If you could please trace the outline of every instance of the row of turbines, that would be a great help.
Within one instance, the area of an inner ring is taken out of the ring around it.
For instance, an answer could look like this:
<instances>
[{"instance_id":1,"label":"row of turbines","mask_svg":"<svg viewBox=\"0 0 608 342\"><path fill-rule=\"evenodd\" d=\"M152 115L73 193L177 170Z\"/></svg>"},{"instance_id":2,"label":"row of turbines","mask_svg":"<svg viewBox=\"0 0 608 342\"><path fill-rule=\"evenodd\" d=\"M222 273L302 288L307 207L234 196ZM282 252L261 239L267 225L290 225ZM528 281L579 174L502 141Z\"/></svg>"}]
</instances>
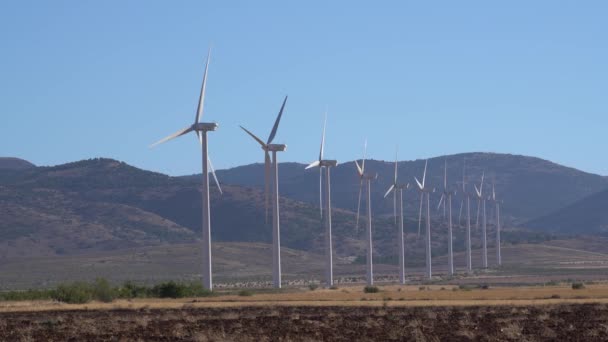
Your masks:
<instances>
[{"instance_id":1,"label":"row of turbines","mask_svg":"<svg viewBox=\"0 0 608 342\"><path fill-rule=\"evenodd\" d=\"M207 133L217 130L218 123L202 122L206 87L210 56L210 50L207 56L195 119L193 124L151 145L153 147L178 137L194 132L202 151L202 198L203 266L202 273L203 287L213 290L211 243L211 220L209 186L209 174L211 174L220 192L221 188L208 154L208 140ZM272 254L272 275L274 288L281 288L280 221L278 170L277 152L286 151L286 144L273 144L287 100L287 95L283 101L268 138L265 141L241 125L242 130L256 141L264 152L265 182L265 218L268 222L270 202L272 201L272 229L273 233ZM325 245L326 261L325 280L328 287L334 285L333 268L333 256L331 208L331 185L330 170L339 163L335 160L324 159L325 136L327 117L326 113L318 159L306 167L306 169L318 167L320 171L319 193L321 215L325 225ZM356 222L357 230L359 225L361 202L364 184L367 189L367 217L366 248L367 252L366 279L368 285L373 285L373 261L371 192L372 182L379 176L374 173L366 173L365 168L366 150L365 146L362 162L355 161L356 171L360 180ZM483 192L483 176L479 188L475 184L475 193L469 193L467 186L466 179L463 175L462 190L464 197L461 208L466 201L466 263L467 271L472 271L471 250L470 199L476 195L478 202L478 226L480 207L482 212L483 244L483 267L487 269L487 243L485 199ZM403 191L409 188L409 183L399 183L397 177L398 166L396 159L394 180L384 197L393 193L395 223L398 230L399 266L399 277L401 285L405 283L405 265L403 215ZM430 194L436 190L426 185L427 163L421 180L414 178L420 194L419 233L421 225L423 205L426 201L426 230L425 234L426 268L426 277L430 280L432 276L431 261L431 243ZM446 163L443 192L439 203L448 213L448 275L454 275L452 246L452 198L457 191L448 188ZM493 189L490 199L496 205L497 225L496 232L497 264L501 265L500 246L500 204ZM325 188L323 188L323 175L325 175Z\"/></svg>"}]
</instances>

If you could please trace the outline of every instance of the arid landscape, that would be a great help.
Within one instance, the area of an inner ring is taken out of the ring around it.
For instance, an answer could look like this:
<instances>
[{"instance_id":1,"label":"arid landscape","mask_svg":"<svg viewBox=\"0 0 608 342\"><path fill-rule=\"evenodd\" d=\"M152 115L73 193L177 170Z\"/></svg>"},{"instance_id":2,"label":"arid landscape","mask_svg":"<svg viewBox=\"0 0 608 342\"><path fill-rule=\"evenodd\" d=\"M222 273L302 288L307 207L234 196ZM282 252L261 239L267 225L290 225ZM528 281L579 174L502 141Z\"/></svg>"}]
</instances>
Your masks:
<instances>
[{"instance_id":1,"label":"arid landscape","mask_svg":"<svg viewBox=\"0 0 608 342\"><path fill-rule=\"evenodd\" d=\"M59 340L224 341L320 341L325 340L348 341L398 341L405 340L428 341L444 340L457 341L484 340L503 341L549 341L553 340L582 341L602 341L608 338L608 284L595 284L576 290L566 285L494 288L487 289L446 286L405 287L395 286L382 287L379 293L364 293L363 287L345 287L332 290L289 289L278 293L251 293L246 296L232 295L219 295L214 297L159 300L136 300L71 305L52 302L6 302L0 304L0 336L5 340L24 341Z\"/></svg>"}]
</instances>

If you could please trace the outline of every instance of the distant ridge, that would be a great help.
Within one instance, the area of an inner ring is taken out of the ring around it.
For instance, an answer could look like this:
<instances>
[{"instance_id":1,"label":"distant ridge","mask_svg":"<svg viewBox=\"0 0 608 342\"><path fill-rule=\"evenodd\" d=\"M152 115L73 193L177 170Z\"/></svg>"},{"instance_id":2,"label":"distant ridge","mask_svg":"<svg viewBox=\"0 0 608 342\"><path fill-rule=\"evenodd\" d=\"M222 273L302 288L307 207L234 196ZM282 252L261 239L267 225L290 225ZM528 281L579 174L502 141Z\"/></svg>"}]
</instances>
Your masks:
<instances>
[{"instance_id":1,"label":"distant ridge","mask_svg":"<svg viewBox=\"0 0 608 342\"><path fill-rule=\"evenodd\" d=\"M19 158L11 157L0 157L0 169L20 170L33 168L36 167L34 164L28 161Z\"/></svg>"},{"instance_id":2,"label":"distant ridge","mask_svg":"<svg viewBox=\"0 0 608 342\"><path fill-rule=\"evenodd\" d=\"M525 224L526 227L540 230L548 232L586 234L606 234L608 230L608 189L589 196L566 207L556 211L548 215L532 220Z\"/></svg>"}]
</instances>

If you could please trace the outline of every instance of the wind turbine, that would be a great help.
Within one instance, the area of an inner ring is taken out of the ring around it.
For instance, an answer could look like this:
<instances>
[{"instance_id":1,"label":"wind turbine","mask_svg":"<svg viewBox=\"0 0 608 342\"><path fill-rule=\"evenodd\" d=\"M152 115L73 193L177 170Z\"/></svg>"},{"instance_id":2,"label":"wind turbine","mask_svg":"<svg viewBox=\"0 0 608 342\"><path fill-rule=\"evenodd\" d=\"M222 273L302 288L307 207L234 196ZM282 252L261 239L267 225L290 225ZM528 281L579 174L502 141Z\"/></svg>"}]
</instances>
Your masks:
<instances>
[{"instance_id":1,"label":"wind turbine","mask_svg":"<svg viewBox=\"0 0 608 342\"><path fill-rule=\"evenodd\" d=\"M481 207L482 215L482 258L483 268L488 268L487 251L487 236L486 205L486 201L483 195L483 189L485 173L484 171L481 178L481 183L479 188L474 184L476 195L478 199L477 224L476 225L479 231L479 213Z\"/></svg>"},{"instance_id":2,"label":"wind turbine","mask_svg":"<svg viewBox=\"0 0 608 342\"><path fill-rule=\"evenodd\" d=\"M426 221L426 239L425 243L426 257L426 275L428 279L432 279L432 271L431 248L431 238L430 215L430 193L436 189L431 188L427 188L425 183L428 160L425 163L424 174L423 172L422 183L415 177L416 182L419 190L421 194L421 207L426 194L426 210L427 214ZM420 214L419 219L419 225L420 227L421 216Z\"/></svg>"},{"instance_id":3,"label":"wind turbine","mask_svg":"<svg viewBox=\"0 0 608 342\"><path fill-rule=\"evenodd\" d=\"M366 271L367 283L368 287L373 285L373 266L372 257L373 253L372 238L372 223L371 200L371 181L377 178L377 174L370 175L365 173L365 163L367 144L366 140L364 147L364 154L361 166L359 164L355 159L355 163L360 181L358 202L356 224L356 228L358 231L358 226L363 182L367 182L367 217L368 221L367 238L367 266Z\"/></svg>"},{"instance_id":4,"label":"wind turbine","mask_svg":"<svg viewBox=\"0 0 608 342\"><path fill-rule=\"evenodd\" d=\"M463 202L466 201L466 268L467 272L472 272L472 260L471 253L472 255L471 246L471 231L470 208L470 201L472 194L467 191L467 184L468 184L466 176L466 159L464 159L463 166L463 171L462 192L464 197L461 202L460 208L459 221L458 221L460 225L461 219L463 206Z\"/></svg>"},{"instance_id":5,"label":"wind turbine","mask_svg":"<svg viewBox=\"0 0 608 342\"><path fill-rule=\"evenodd\" d=\"M445 214L446 204L447 202L448 220L448 275L451 276L454 274L453 253L453 245L452 222L452 198L456 193L456 191L448 189L447 180L447 160L446 158L444 168L444 175L443 192L441 198L439 202L438 209L443 205Z\"/></svg>"},{"instance_id":6,"label":"wind turbine","mask_svg":"<svg viewBox=\"0 0 608 342\"><path fill-rule=\"evenodd\" d=\"M151 145L153 147L178 137L194 131L196 134L202 149L202 173L203 179L202 202L202 219L203 241L203 270L202 275L204 288L211 290L213 289L212 273L211 250L210 219L209 170L210 170L221 194L221 189L211 162L208 156L207 132L217 130L218 123L206 123L200 122L203 116L206 85L210 55L210 50L209 50L202 83L195 119L193 124Z\"/></svg>"},{"instance_id":7,"label":"wind turbine","mask_svg":"<svg viewBox=\"0 0 608 342\"><path fill-rule=\"evenodd\" d=\"M495 185L493 182L492 189L492 194L489 200L495 204L495 208L496 230L496 261L498 266L502 265L501 250L501 237L500 232L501 234L500 217L500 204L502 204L502 200L499 200L496 198Z\"/></svg>"},{"instance_id":8,"label":"wind turbine","mask_svg":"<svg viewBox=\"0 0 608 342\"><path fill-rule=\"evenodd\" d=\"M315 167L319 167L319 196L321 212L321 216L323 219L323 168L325 168L326 181L325 194L325 229L326 259L326 282L328 287L334 286L333 277L333 261L332 238L331 204L331 191L330 168L337 166L337 160L327 160L323 159L327 116L326 112L319 156L318 160L309 165L304 169L309 169Z\"/></svg>"},{"instance_id":9,"label":"wind turbine","mask_svg":"<svg viewBox=\"0 0 608 342\"><path fill-rule=\"evenodd\" d=\"M398 222L398 230L397 239L399 251L399 278L401 284L405 284L405 270L404 239L403 216L403 191L409 189L409 183L405 184L400 184L397 182L398 174L398 168L397 153L396 151L395 164L395 169L393 182L383 197L386 198L392 191L393 195L394 215L396 222ZM397 218L397 196L399 199L399 218Z\"/></svg>"},{"instance_id":10,"label":"wind turbine","mask_svg":"<svg viewBox=\"0 0 608 342\"><path fill-rule=\"evenodd\" d=\"M256 141L260 144L265 156L265 184L266 216L268 212L268 195L270 183L272 183L272 188L273 192L272 197L273 204L272 208L273 220L273 286L276 288L281 288L281 269L280 246L280 230L279 207L278 161L277 158L277 152L281 152L286 150L286 145L282 144L271 144L275 137L287 99L286 95L267 141L265 142L248 130L241 126L240 127ZM274 169L274 175L272 175L271 167ZM272 152L272 160L269 153Z\"/></svg>"}]
</instances>

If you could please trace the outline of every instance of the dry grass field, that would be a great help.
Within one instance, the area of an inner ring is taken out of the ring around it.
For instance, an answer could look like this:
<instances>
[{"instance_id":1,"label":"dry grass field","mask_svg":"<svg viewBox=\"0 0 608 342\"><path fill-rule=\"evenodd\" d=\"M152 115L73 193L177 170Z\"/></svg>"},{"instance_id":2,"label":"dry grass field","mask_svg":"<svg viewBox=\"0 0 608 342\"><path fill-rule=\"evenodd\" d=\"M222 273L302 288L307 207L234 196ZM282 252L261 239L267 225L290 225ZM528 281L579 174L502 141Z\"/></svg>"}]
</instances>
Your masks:
<instances>
[{"instance_id":1,"label":"dry grass field","mask_svg":"<svg viewBox=\"0 0 608 342\"><path fill-rule=\"evenodd\" d=\"M0 302L0 340L13 341L69 340L164 341L396 341L405 340L428 341L468 341L472 340L539 341L561 340L576 341L603 341L608 339L608 283L597 283L576 290L567 285L472 288L445 285L411 286L383 286L378 293L364 293L363 286L346 286L335 289L288 288L277 292L261 289L244 296L228 294L199 298L117 300L111 303L66 304L49 301Z\"/></svg>"},{"instance_id":2,"label":"dry grass field","mask_svg":"<svg viewBox=\"0 0 608 342\"><path fill-rule=\"evenodd\" d=\"M78 280L91 281L98 277L103 277L117 284L129 280L150 284L171 280L196 281L200 280L200 246L196 244L183 244L129 249L73 256L6 260L0 263L0 289L19 289L52 287L62 282ZM459 276L449 280L445 279L447 260L444 255L433 258L433 270L436 277L435 282L446 282L458 284L475 284L486 283L495 285L536 284L557 280L575 279L589 281L608 279L608 247L593 241L579 240L558 240L545 244L503 246L503 266L497 269L493 263L494 249L489 249L490 270L466 276L462 273L465 258L463 253L455 253L455 265ZM214 243L213 248L213 262L214 280L218 285L236 283L240 285L256 287L271 280L271 246L263 243ZM323 269L323 256L302 251L282 248L283 280L321 281ZM337 258L334 271L338 281L363 280L366 265L350 263L347 259ZM396 280L397 270L395 265L376 264L375 273L379 282ZM408 265L406 270L409 282L420 283L423 273L423 267ZM476 269L481 263L480 250L473 250L473 264ZM583 250L589 245L590 251Z\"/></svg>"}]
</instances>

